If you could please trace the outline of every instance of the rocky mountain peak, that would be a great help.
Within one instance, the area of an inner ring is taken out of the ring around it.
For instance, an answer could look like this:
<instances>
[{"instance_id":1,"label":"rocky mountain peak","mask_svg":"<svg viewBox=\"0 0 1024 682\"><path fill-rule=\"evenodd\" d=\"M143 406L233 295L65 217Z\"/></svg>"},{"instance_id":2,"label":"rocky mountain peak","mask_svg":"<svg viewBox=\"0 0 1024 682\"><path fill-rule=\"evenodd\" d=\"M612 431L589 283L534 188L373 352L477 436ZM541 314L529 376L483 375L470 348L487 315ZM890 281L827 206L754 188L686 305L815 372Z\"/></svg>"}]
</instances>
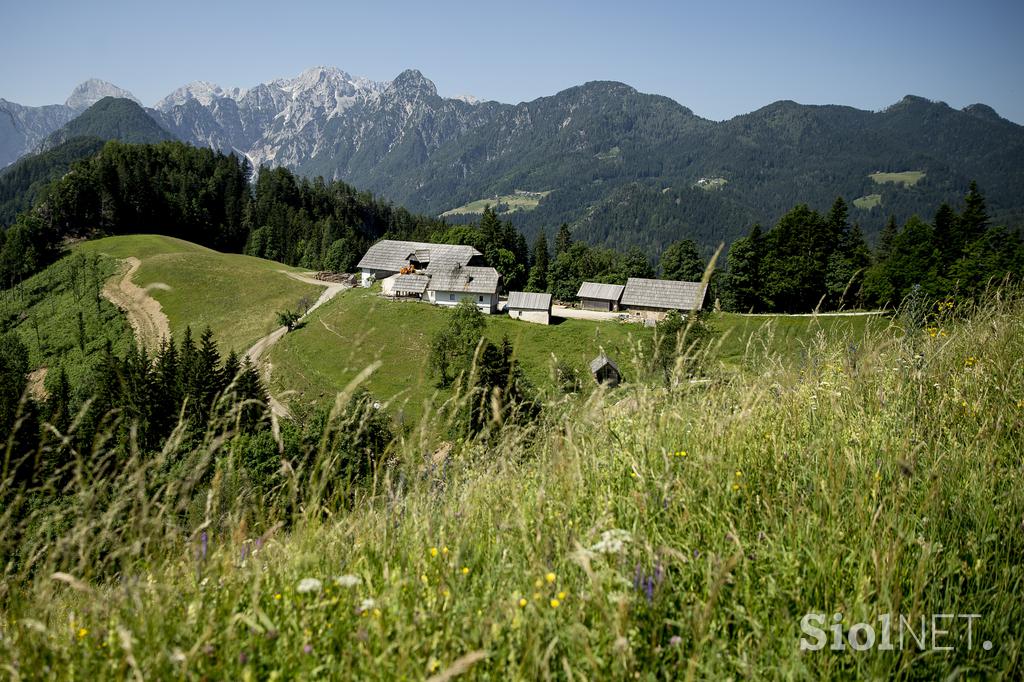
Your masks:
<instances>
[{"instance_id":1,"label":"rocky mountain peak","mask_svg":"<svg viewBox=\"0 0 1024 682\"><path fill-rule=\"evenodd\" d=\"M105 97L111 97L129 99L137 103L142 104L130 92L103 80L92 78L76 86L65 102L66 106L77 111L83 111Z\"/></svg>"},{"instance_id":2,"label":"rocky mountain peak","mask_svg":"<svg viewBox=\"0 0 1024 682\"><path fill-rule=\"evenodd\" d=\"M390 84L389 90L401 95L413 97L417 96L422 97L437 97L438 95L435 84L424 76L418 69L407 69L399 74Z\"/></svg>"}]
</instances>

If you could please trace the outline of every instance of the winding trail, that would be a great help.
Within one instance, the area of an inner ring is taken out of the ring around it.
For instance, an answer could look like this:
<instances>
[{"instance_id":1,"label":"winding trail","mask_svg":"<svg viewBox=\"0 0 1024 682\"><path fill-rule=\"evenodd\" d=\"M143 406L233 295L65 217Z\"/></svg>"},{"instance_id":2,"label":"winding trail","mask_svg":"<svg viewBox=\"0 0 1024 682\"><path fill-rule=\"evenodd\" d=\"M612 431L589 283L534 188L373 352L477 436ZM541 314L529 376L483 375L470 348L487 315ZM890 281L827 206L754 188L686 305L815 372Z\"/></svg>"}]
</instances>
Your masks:
<instances>
[{"instance_id":1,"label":"winding trail","mask_svg":"<svg viewBox=\"0 0 1024 682\"><path fill-rule=\"evenodd\" d=\"M265 385L269 388L272 369L272 365L268 359L264 359L271 347L287 334L287 327L281 326L266 336L262 337L246 352L245 356L254 366L261 367ZM352 287L348 284L321 281L307 275L280 270L278 271L298 281L319 286L325 287L319 298L303 315L298 321L302 322L317 309L332 299L343 290ZM285 405L270 394L269 405L273 414L278 417L289 417L290 413Z\"/></svg>"},{"instance_id":2,"label":"winding trail","mask_svg":"<svg viewBox=\"0 0 1024 682\"><path fill-rule=\"evenodd\" d=\"M156 351L164 339L170 337L169 320L162 310L160 303L149 294L150 289L169 289L166 284L155 283L143 288L133 283L133 277L142 263L137 257L129 257L120 260L128 266L121 276L112 278L106 282L102 292L103 296L118 308L123 310L139 344L149 351Z\"/></svg>"}]
</instances>

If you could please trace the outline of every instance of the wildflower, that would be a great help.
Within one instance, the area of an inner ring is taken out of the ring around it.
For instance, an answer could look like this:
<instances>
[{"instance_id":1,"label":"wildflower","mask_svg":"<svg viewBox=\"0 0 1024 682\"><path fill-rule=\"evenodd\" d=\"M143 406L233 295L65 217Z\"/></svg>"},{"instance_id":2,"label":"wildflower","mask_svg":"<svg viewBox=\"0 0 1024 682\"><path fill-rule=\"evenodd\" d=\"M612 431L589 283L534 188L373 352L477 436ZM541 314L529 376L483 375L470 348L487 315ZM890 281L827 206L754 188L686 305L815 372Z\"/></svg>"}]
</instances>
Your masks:
<instances>
[{"instance_id":1,"label":"wildflower","mask_svg":"<svg viewBox=\"0 0 1024 682\"><path fill-rule=\"evenodd\" d=\"M303 578L298 584L295 591L302 594L309 593L318 593L322 588L322 582L315 578Z\"/></svg>"},{"instance_id":2,"label":"wildflower","mask_svg":"<svg viewBox=\"0 0 1024 682\"><path fill-rule=\"evenodd\" d=\"M463 575L468 575L470 571L470 570L467 566L463 566L461 570L461 571Z\"/></svg>"},{"instance_id":3,"label":"wildflower","mask_svg":"<svg viewBox=\"0 0 1024 682\"><path fill-rule=\"evenodd\" d=\"M732 487L733 491L739 491L741 487L739 483L734 483Z\"/></svg>"},{"instance_id":4,"label":"wildflower","mask_svg":"<svg viewBox=\"0 0 1024 682\"><path fill-rule=\"evenodd\" d=\"M446 588L442 590L442 595L446 598L450 596L450 591Z\"/></svg>"},{"instance_id":5,"label":"wildflower","mask_svg":"<svg viewBox=\"0 0 1024 682\"><path fill-rule=\"evenodd\" d=\"M740 470L736 470L735 475L737 478L741 478L743 475L742 471Z\"/></svg>"},{"instance_id":6,"label":"wildflower","mask_svg":"<svg viewBox=\"0 0 1024 682\"><path fill-rule=\"evenodd\" d=\"M438 555L438 549L435 547L431 547L429 551L432 558L436 558Z\"/></svg>"},{"instance_id":7,"label":"wildflower","mask_svg":"<svg viewBox=\"0 0 1024 682\"><path fill-rule=\"evenodd\" d=\"M422 583L422 584L427 585L429 584L429 580L428 575L424 574L419 577Z\"/></svg>"},{"instance_id":8,"label":"wildflower","mask_svg":"<svg viewBox=\"0 0 1024 682\"><path fill-rule=\"evenodd\" d=\"M670 646L676 647L680 646L682 642L682 638L678 635L675 635L670 638L669 642Z\"/></svg>"},{"instance_id":9,"label":"wildflower","mask_svg":"<svg viewBox=\"0 0 1024 682\"><path fill-rule=\"evenodd\" d=\"M619 554L625 549L625 545L633 539L628 531L620 529L610 529L602 533L600 541L593 545L590 549L595 552L606 554Z\"/></svg>"},{"instance_id":10,"label":"wildflower","mask_svg":"<svg viewBox=\"0 0 1024 682\"><path fill-rule=\"evenodd\" d=\"M428 663L428 673L434 673L440 666L440 662L436 658L432 657Z\"/></svg>"},{"instance_id":11,"label":"wildflower","mask_svg":"<svg viewBox=\"0 0 1024 682\"><path fill-rule=\"evenodd\" d=\"M549 603L551 608L554 609L558 608L560 605L560 601L556 598L552 598Z\"/></svg>"},{"instance_id":12,"label":"wildflower","mask_svg":"<svg viewBox=\"0 0 1024 682\"><path fill-rule=\"evenodd\" d=\"M339 576L334 579L335 584L341 587L350 588L357 586L361 583L361 578L355 575L347 574Z\"/></svg>"},{"instance_id":13,"label":"wildflower","mask_svg":"<svg viewBox=\"0 0 1024 682\"><path fill-rule=\"evenodd\" d=\"M560 591L557 596L559 600L563 601L566 599L567 593L564 591Z\"/></svg>"},{"instance_id":14,"label":"wildflower","mask_svg":"<svg viewBox=\"0 0 1024 682\"><path fill-rule=\"evenodd\" d=\"M374 608L373 611L373 615L378 618L382 616L382 612L380 608Z\"/></svg>"},{"instance_id":15,"label":"wildflower","mask_svg":"<svg viewBox=\"0 0 1024 682\"><path fill-rule=\"evenodd\" d=\"M313 653L313 648L312 644L308 643L306 643L303 647L303 652L308 655Z\"/></svg>"},{"instance_id":16,"label":"wildflower","mask_svg":"<svg viewBox=\"0 0 1024 682\"><path fill-rule=\"evenodd\" d=\"M282 599L282 595L281 593L277 593L273 596L276 601L280 601Z\"/></svg>"},{"instance_id":17,"label":"wildflower","mask_svg":"<svg viewBox=\"0 0 1024 682\"><path fill-rule=\"evenodd\" d=\"M557 578L556 574L552 572L548 572L545 577L546 582L550 584L555 582Z\"/></svg>"},{"instance_id":18,"label":"wildflower","mask_svg":"<svg viewBox=\"0 0 1024 682\"><path fill-rule=\"evenodd\" d=\"M441 551L443 555L447 555L449 552L449 550L447 546L443 546Z\"/></svg>"},{"instance_id":19,"label":"wildflower","mask_svg":"<svg viewBox=\"0 0 1024 682\"><path fill-rule=\"evenodd\" d=\"M520 598L518 602L519 606L522 608L526 606L528 602L526 598Z\"/></svg>"},{"instance_id":20,"label":"wildflower","mask_svg":"<svg viewBox=\"0 0 1024 682\"><path fill-rule=\"evenodd\" d=\"M364 613L369 611L377 607L377 602L372 598L365 598L361 603L359 607L359 611Z\"/></svg>"},{"instance_id":21,"label":"wildflower","mask_svg":"<svg viewBox=\"0 0 1024 682\"><path fill-rule=\"evenodd\" d=\"M542 579L538 578L534 583L535 588L540 588L544 585Z\"/></svg>"},{"instance_id":22,"label":"wildflower","mask_svg":"<svg viewBox=\"0 0 1024 682\"><path fill-rule=\"evenodd\" d=\"M79 640L83 639L87 636L89 632L87 628L82 627L78 630L77 635Z\"/></svg>"}]
</instances>

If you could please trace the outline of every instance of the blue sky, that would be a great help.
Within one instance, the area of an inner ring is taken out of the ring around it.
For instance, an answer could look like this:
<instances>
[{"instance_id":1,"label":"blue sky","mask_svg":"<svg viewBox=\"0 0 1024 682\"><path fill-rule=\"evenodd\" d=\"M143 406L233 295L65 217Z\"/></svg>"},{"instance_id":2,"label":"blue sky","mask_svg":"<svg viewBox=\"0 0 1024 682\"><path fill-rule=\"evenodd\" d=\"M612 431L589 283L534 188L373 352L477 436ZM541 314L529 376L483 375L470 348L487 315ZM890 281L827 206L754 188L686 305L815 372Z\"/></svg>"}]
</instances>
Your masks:
<instances>
[{"instance_id":1,"label":"blue sky","mask_svg":"<svg viewBox=\"0 0 1024 682\"><path fill-rule=\"evenodd\" d=\"M532 99L590 80L620 80L642 91L667 95L707 118L724 119L784 98L810 104L835 103L880 110L908 93L945 101L958 108L980 100L1008 118L1024 124L1024 0L957 2L938 0L751 2L745 0L689 2L500 2L284 2L193 2L2 0L0 35L0 98L31 105L62 102L77 83L94 76L129 89L148 106L185 82L199 79L242 88L318 65L335 65L353 74L387 81L406 68L417 68L436 83L442 95L468 94L511 103Z\"/></svg>"}]
</instances>

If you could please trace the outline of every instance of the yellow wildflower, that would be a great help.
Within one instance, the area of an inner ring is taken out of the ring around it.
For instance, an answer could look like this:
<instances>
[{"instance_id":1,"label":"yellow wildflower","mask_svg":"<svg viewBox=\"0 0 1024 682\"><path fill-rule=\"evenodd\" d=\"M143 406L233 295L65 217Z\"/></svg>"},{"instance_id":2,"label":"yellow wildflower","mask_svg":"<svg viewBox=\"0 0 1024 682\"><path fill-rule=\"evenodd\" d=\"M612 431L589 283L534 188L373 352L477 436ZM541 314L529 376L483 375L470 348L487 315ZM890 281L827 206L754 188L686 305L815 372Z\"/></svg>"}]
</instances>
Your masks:
<instances>
[{"instance_id":1,"label":"yellow wildflower","mask_svg":"<svg viewBox=\"0 0 1024 682\"><path fill-rule=\"evenodd\" d=\"M278 601L282 599L282 595L281 593L277 593L274 595L274 599Z\"/></svg>"},{"instance_id":2,"label":"yellow wildflower","mask_svg":"<svg viewBox=\"0 0 1024 682\"><path fill-rule=\"evenodd\" d=\"M740 490L740 484L736 483L734 483L732 487L733 491L737 491Z\"/></svg>"},{"instance_id":3,"label":"yellow wildflower","mask_svg":"<svg viewBox=\"0 0 1024 682\"><path fill-rule=\"evenodd\" d=\"M521 608L526 606L528 602L526 598L520 598L518 603Z\"/></svg>"},{"instance_id":4,"label":"yellow wildflower","mask_svg":"<svg viewBox=\"0 0 1024 682\"><path fill-rule=\"evenodd\" d=\"M89 632L87 628L82 627L78 630L77 635L79 640L83 639L87 636Z\"/></svg>"},{"instance_id":5,"label":"yellow wildflower","mask_svg":"<svg viewBox=\"0 0 1024 682\"><path fill-rule=\"evenodd\" d=\"M567 595L568 594L564 591L560 591L557 596L559 600L563 600L564 601Z\"/></svg>"},{"instance_id":6,"label":"yellow wildflower","mask_svg":"<svg viewBox=\"0 0 1024 682\"><path fill-rule=\"evenodd\" d=\"M438 549L435 547L431 547L429 551L432 558L433 557L437 557L438 553Z\"/></svg>"},{"instance_id":7,"label":"yellow wildflower","mask_svg":"<svg viewBox=\"0 0 1024 682\"><path fill-rule=\"evenodd\" d=\"M373 609L373 611L374 617L379 617L383 614L382 613L381 609L377 608Z\"/></svg>"},{"instance_id":8,"label":"yellow wildflower","mask_svg":"<svg viewBox=\"0 0 1024 682\"><path fill-rule=\"evenodd\" d=\"M549 601L551 608L555 609L559 607L560 603L560 601L556 598L554 598Z\"/></svg>"},{"instance_id":9,"label":"yellow wildflower","mask_svg":"<svg viewBox=\"0 0 1024 682\"><path fill-rule=\"evenodd\" d=\"M536 588L541 588L543 585L543 580L539 578L534 582L535 589Z\"/></svg>"},{"instance_id":10,"label":"yellow wildflower","mask_svg":"<svg viewBox=\"0 0 1024 682\"><path fill-rule=\"evenodd\" d=\"M447 555L449 551L448 547L447 546L443 546L441 552L443 553L441 554Z\"/></svg>"},{"instance_id":11,"label":"yellow wildflower","mask_svg":"<svg viewBox=\"0 0 1024 682\"><path fill-rule=\"evenodd\" d=\"M545 577L547 583L552 584L550 583L554 583L557 578L556 574L552 572L548 572Z\"/></svg>"},{"instance_id":12,"label":"yellow wildflower","mask_svg":"<svg viewBox=\"0 0 1024 682\"><path fill-rule=\"evenodd\" d=\"M470 571L470 570L467 566L463 566L461 570L461 571L463 575L468 575Z\"/></svg>"},{"instance_id":13,"label":"yellow wildflower","mask_svg":"<svg viewBox=\"0 0 1024 682\"><path fill-rule=\"evenodd\" d=\"M420 578L421 582L425 585L429 584L429 580L426 574L422 574Z\"/></svg>"}]
</instances>

